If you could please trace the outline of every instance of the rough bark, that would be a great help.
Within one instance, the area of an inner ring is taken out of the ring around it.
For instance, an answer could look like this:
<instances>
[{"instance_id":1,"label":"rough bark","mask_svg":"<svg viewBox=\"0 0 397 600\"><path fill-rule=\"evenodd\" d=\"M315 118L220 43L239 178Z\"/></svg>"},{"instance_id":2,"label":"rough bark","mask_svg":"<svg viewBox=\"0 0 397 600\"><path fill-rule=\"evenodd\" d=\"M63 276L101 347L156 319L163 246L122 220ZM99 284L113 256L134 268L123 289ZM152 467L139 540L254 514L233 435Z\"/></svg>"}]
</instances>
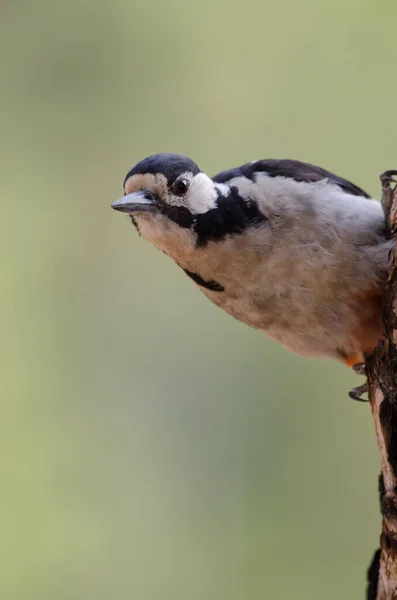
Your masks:
<instances>
[{"instance_id":1,"label":"rough bark","mask_svg":"<svg viewBox=\"0 0 397 600\"><path fill-rule=\"evenodd\" d=\"M378 345L374 353L366 362L366 370L368 381L368 393L374 420L382 471L380 476L379 487L382 521L382 530L380 540L380 549L376 551L368 573L367 600L397 600L397 253L395 245L391 253L389 276L384 298L384 320L386 336ZM389 171L381 176L383 191L382 202L388 227L393 236L397 238L397 192L394 177L397 173Z\"/></svg>"}]
</instances>

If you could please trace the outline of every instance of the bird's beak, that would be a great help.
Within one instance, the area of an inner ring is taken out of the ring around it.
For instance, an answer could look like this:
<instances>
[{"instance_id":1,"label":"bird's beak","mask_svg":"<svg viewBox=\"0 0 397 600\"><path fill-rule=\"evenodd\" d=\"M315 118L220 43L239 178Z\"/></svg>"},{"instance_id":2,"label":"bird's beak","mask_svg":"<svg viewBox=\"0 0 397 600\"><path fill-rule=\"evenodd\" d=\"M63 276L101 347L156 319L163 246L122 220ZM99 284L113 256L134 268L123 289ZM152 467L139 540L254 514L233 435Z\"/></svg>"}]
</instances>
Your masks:
<instances>
[{"instance_id":1,"label":"bird's beak","mask_svg":"<svg viewBox=\"0 0 397 600\"><path fill-rule=\"evenodd\" d=\"M119 211L124 212L130 213L141 212L151 212L155 209L156 203L155 197L149 192L141 191L137 191L124 196L112 203L112 208Z\"/></svg>"}]
</instances>

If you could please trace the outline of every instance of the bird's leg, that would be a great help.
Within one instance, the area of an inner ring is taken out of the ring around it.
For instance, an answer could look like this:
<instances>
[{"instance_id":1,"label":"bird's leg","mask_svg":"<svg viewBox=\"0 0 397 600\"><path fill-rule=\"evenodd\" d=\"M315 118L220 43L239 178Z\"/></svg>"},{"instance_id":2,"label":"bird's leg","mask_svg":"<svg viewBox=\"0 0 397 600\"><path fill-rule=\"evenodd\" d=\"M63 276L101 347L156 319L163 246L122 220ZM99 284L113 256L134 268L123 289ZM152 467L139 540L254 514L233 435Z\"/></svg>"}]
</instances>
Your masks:
<instances>
[{"instance_id":1,"label":"bird's leg","mask_svg":"<svg viewBox=\"0 0 397 600\"><path fill-rule=\"evenodd\" d=\"M352 389L349 393L349 397L357 401L364 402L369 401L361 396L368 391L368 385L366 381L365 383ZM361 362L353 365L352 368L355 373L359 375L365 376L366 374L365 366L365 362Z\"/></svg>"},{"instance_id":2,"label":"bird's leg","mask_svg":"<svg viewBox=\"0 0 397 600\"><path fill-rule=\"evenodd\" d=\"M365 376L366 374L365 366L365 362L359 362L361 363L357 363L352 366L352 370L358 375L360 375Z\"/></svg>"}]
</instances>

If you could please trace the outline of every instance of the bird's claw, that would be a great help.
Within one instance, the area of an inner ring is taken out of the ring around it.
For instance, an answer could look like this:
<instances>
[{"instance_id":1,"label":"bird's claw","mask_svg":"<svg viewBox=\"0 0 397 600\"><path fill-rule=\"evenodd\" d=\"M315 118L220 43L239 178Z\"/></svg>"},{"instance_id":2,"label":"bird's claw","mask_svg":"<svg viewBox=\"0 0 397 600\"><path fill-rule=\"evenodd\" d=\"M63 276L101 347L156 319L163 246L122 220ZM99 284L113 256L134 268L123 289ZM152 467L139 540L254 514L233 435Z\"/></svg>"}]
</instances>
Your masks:
<instances>
[{"instance_id":1,"label":"bird's claw","mask_svg":"<svg viewBox=\"0 0 397 600\"><path fill-rule=\"evenodd\" d=\"M349 391L349 397L353 399L354 400L362 402L368 402L368 399L362 397L362 393L363 394L368 392L368 384L366 383L364 384L356 387Z\"/></svg>"}]
</instances>

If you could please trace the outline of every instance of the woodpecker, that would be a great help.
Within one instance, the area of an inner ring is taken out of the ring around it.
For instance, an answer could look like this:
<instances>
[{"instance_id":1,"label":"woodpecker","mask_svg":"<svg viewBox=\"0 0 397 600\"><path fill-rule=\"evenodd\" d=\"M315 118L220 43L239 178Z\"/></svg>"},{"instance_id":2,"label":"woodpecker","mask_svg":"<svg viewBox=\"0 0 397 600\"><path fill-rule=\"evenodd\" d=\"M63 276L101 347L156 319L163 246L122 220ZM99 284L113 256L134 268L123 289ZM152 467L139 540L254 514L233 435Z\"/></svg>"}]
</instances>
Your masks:
<instances>
[{"instance_id":1,"label":"woodpecker","mask_svg":"<svg viewBox=\"0 0 397 600\"><path fill-rule=\"evenodd\" d=\"M309 357L328 357L352 366L362 363L372 351L383 334L382 313L382 297L387 278L389 253L393 243L389 236L381 204L356 185L320 167L294 160L259 159L209 178L191 159L180 155L163 153L148 156L129 171L124 179L124 196L111 205L115 210L128 213L139 234L173 259L211 301L242 322L259 330L297 354Z\"/></svg>"}]
</instances>

